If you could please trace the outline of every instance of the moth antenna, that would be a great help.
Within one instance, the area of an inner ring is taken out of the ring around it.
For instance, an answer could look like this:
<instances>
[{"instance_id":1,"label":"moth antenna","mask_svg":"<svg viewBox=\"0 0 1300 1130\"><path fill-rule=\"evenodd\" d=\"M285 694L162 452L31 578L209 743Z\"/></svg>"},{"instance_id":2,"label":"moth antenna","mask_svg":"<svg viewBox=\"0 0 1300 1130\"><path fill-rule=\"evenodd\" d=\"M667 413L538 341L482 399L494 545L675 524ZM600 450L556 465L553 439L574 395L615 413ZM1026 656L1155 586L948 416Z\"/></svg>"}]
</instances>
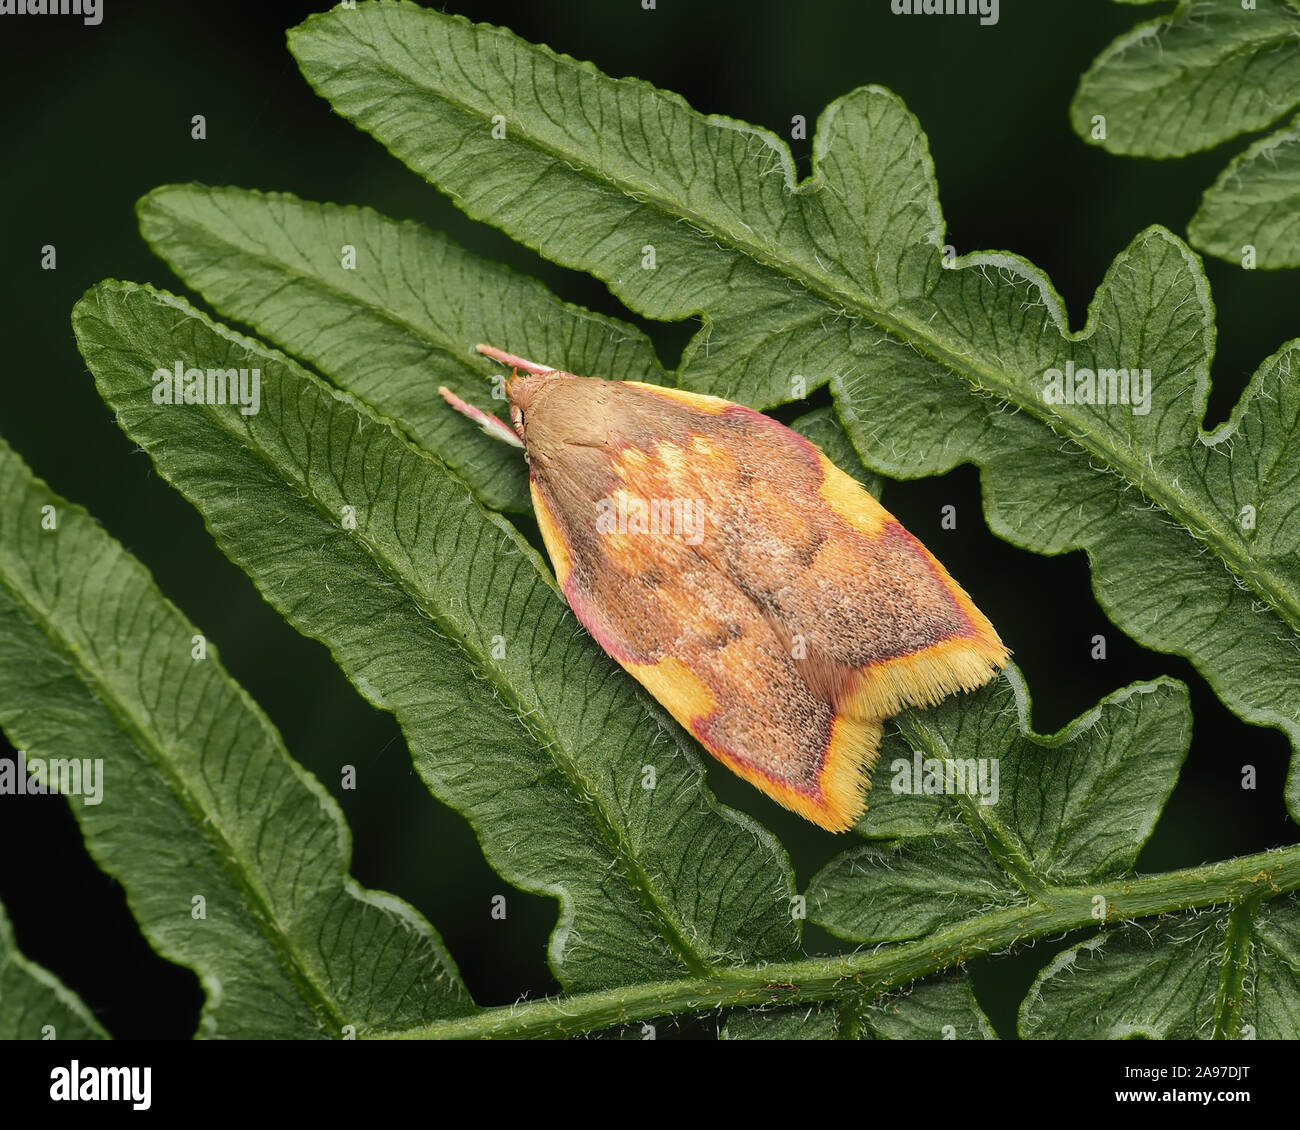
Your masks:
<instances>
[{"instance_id":1,"label":"moth antenna","mask_svg":"<svg viewBox=\"0 0 1300 1130\"><path fill-rule=\"evenodd\" d=\"M559 370L545 366L503 351L492 346L480 343L476 347L477 352L503 364L534 375L544 375L561 372Z\"/></svg>"},{"instance_id":2,"label":"moth antenna","mask_svg":"<svg viewBox=\"0 0 1300 1130\"><path fill-rule=\"evenodd\" d=\"M478 423L486 433L497 439L519 448L523 448L523 443L515 432L498 418L465 401L443 385L437 390L447 403L454 409Z\"/></svg>"}]
</instances>

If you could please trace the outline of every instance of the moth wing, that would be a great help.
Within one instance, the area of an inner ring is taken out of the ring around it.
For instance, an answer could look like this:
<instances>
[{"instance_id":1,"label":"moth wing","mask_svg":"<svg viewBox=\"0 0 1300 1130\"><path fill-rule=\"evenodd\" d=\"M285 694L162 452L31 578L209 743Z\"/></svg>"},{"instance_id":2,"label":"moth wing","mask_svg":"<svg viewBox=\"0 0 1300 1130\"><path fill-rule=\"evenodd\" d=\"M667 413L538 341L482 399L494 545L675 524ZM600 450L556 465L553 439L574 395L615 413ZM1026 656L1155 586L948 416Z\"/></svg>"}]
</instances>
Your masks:
<instances>
[{"instance_id":1,"label":"moth wing","mask_svg":"<svg viewBox=\"0 0 1300 1130\"><path fill-rule=\"evenodd\" d=\"M571 523L559 516L534 484L534 506L544 540L573 612L598 643L654 696L714 757L779 803L830 831L848 830L860 816L881 733L878 721L838 716L832 702L811 687L777 633L746 596L711 561L677 539L626 538L633 546L619 545L616 533L608 545L585 550Z\"/></svg>"},{"instance_id":2,"label":"moth wing","mask_svg":"<svg viewBox=\"0 0 1300 1130\"><path fill-rule=\"evenodd\" d=\"M934 705L950 694L984 685L1009 655L992 625L940 563L870 493L801 436L768 417L736 404L681 391L644 386L656 394L714 418L708 434L708 473L699 476L698 488L709 493L709 512L722 530L716 550L727 571L760 608L792 655L808 683L841 710L860 718L886 718L909 706Z\"/></svg>"},{"instance_id":3,"label":"moth wing","mask_svg":"<svg viewBox=\"0 0 1300 1130\"><path fill-rule=\"evenodd\" d=\"M610 429L605 445L576 444L532 481L535 512L558 578L576 615L606 651L646 687L716 758L778 802L831 831L847 830L860 817L881 734L880 720L909 703L930 702L986 681L1005 652L990 626L937 562L863 489L793 431L730 401L651 386L607 383L601 394ZM669 502L666 523L638 504Z\"/></svg>"}]
</instances>

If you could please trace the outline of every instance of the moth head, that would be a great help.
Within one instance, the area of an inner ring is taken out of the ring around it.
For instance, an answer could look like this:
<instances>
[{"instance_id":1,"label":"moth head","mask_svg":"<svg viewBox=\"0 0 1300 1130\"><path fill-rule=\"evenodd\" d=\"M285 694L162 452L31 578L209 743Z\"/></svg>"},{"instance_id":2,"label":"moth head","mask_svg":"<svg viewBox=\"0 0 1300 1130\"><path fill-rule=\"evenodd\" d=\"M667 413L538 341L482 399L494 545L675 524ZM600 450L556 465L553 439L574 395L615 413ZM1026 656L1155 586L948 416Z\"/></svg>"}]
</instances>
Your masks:
<instances>
[{"instance_id":1,"label":"moth head","mask_svg":"<svg viewBox=\"0 0 1300 1130\"><path fill-rule=\"evenodd\" d=\"M521 376L516 372L506 384L506 390L509 407L509 421L527 450L528 444L527 432L529 419L541 388L550 378L539 376Z\"/></svg>"},{"instance_id":2,"label":"moth head","mask_svg":"<svg viewBox=\"0 0 1300 1130\"><path fill-rule=\"evenodd\" d=\"M569 446L600 447L607 443L609 434L608 401L612 382L557 373L528 376L515 375L506 385L510 422L532 459L545 460Z\"/></svg>"}]
</instances>

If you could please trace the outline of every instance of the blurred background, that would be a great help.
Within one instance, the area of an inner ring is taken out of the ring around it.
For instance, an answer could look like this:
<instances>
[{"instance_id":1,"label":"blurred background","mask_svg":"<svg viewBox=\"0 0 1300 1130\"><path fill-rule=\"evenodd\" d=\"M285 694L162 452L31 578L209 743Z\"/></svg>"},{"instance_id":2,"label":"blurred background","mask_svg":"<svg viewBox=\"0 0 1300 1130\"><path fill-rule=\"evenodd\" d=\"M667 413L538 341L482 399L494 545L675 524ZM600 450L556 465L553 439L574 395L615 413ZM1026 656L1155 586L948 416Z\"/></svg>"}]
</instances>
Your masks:
<instances>
[{"instance_id":1,"label":"blurred background","mask_svg":"<svg viewBox=\"0 0 1300 1130\"><path fill-rule=\"evenodd\" d=\"M364 205L447 232L470 249L542 279L565 299L638 322L654 339L664 365L672 368L696 323L652 324L627 313L598 280L551 265L491 228L475 223L313 95L284 46L284 30L325 5L228 0L204 4L104 0L104 22L88 28L75 18L0 17L1 323L0 432L55 490L83 505L151 569L162 591L214 640L225 664L279 726L291 753L322 779L341 803L355 836L355 877L413 902L441 933L477 1001L490 1006L558 990L544 959L557 904L511 889L486 866L464 819L432 798L417 779L394 721L364 704L318 644L296 635L213 545L196 513L158 477L111 420L75 347L68 311L87 287L108 276L184 291L137 235L133 202L156 185L185 181L291 191L306 198ZM813 122L827 102L861 84L881 84L901 94L928 133L949 233L957 250L1004 249L1025 256L1051 275L1077 329L1110 261L1145 226L1160 222L1182 235L1202 191L1249 138L1182 161L1131 160L1088 149L1070 130L1066 111L1080 75L1114 35L1159 12L1097 0L1004 0L995 27L970 18L894 17L887 0L658 0L651 11L638 0L448 0L439 7L503 26L620 76L634 75L683 94L696 109L750 121L789 137L794 114ZM1138 869L1162 870L1297 841L1280 799L1289 750L1280 732L1246 726L1227 712L1185 660L1141 650L1107 622L1093 598L1083 555L1041 558L999 542L983 527L977 474L968 466L939 479L886 485L885 504L947 564L1012 647L1032 691L1034 728L1050 733L1128 682L1171 673L1190 684L1196 729L1188 765ZM192 1037L202 1001L195 976L153 954L131 919L120 887L91 864L64 799L0 797L0 892L23 952L64 979L117 1037ZM1225 418L1257 364L1300 330L1300 274L1251 272L1210 259L1206 264L1220 320L1208 425ZM767 824L791 851L800 887L845 844L774 805L713 763L708 778L717 795ZM972 964L976 992L1002 1036L1014 1036L1015 1009L1037 971L1066 943L1044 943ZM711 1035L713 1019L660 1025L660 1037ZM848 948L816 928L808 929L810 953ZM362 787L341 793L338 766L357 764ZM490 897L509 895L509 919L490 919ZM940 530L940 506L957 506L958 531ZM40 270L40 246L57 245L57 271ZM1242 764L1258 766L1257 790L1240 789ZM806 175L812 137L790 144ZM207 140L191 140L191 115L207 116ZM1093 634L1107 636L1107 659L1089 658Z\"/></svg>"}]
</instances>

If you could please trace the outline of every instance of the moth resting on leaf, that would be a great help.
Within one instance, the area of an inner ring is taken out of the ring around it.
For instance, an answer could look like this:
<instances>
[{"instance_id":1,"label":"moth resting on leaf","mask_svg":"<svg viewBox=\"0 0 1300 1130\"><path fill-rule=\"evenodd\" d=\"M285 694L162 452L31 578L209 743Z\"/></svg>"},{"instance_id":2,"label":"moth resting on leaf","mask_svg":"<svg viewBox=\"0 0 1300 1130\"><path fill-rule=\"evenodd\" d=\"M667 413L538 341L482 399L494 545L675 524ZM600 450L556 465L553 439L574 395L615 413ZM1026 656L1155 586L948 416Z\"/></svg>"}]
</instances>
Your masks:
<instances>
[{"instance_id":1,"label":"moth resting on leaf","mask_svg":"<svg viewBox=\"0 0 1300 1130\"><path fill-rule=\"evenodd\" d=\"M721 762L779 803L831 832L851 829L862 813L885 719L909 705L927 705L986 683L1009 656L994 628L933 556L866 491L802 436L755 410L717 398L654 385L579 377L479 344L478 351L516 370L506 387L513 429L446 390L444 398L495 436L526 450L535 515L559 583L575 615L594 638Z\"/></svg>"}]
</instances>

